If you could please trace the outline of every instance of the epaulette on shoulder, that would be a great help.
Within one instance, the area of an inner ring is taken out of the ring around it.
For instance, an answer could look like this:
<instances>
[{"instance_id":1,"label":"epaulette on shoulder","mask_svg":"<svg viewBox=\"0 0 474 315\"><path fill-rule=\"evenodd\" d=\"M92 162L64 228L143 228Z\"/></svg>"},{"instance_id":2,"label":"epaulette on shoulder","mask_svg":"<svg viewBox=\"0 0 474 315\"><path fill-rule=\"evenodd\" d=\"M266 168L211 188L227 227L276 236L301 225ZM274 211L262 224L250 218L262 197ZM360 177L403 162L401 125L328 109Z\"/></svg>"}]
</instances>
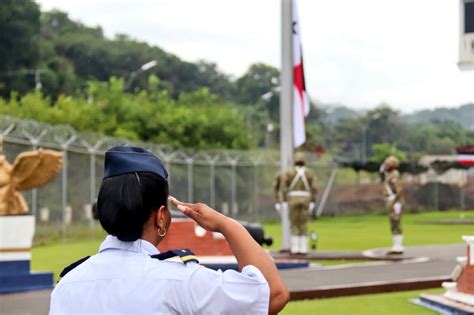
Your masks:
<instances>
[{"instance_id":1,"label":"epaulette on shoulder","mask_svg":"<svg viewBox=\"0 0 474 315\"><path fill-rule=\"evenodd\" d=\"M90 256L86 256L76 261L64 268L62 272L60 274L60 278L64 277L66 274L81 264L85 261L90 258Z\"/></svg>"},{"instance_id":2,"label":"epaulette on shoulder","mask_svg":"<svg viewBox=\"0 0 474 315\"><path fill-rule=\"evenodd\" d=\"M170 250L166 252L154 255L151 255L151 257L156 259L163 260L178 256L184 264L186 264L190 262L194 262L199 263L198 259L192 251L188 249L177 249L175 250Z\"/></svg>"}]
</instances>

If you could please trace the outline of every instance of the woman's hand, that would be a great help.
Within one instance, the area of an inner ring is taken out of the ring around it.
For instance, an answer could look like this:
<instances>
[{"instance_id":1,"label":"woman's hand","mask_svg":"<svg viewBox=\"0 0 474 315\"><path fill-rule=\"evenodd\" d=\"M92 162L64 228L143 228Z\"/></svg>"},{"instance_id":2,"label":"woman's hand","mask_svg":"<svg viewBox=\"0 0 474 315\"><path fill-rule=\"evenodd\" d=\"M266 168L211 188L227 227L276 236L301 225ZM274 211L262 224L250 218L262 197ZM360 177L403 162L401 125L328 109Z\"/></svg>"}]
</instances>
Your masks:
<instances>
[{"instance_id":1,"label":"woman's hand","mask_svg":"<svg viewBox=\"0 0 474 315\"><path fill-rule=\"evenodd\" d=\"M215 232L219 232L223 234L238 262L240 271L246 266L252 265L258 268L268 282L270 290L269 314L276 314L283 309L289 299L289 294L287 289L280 276L274 263L268 254L255 241L244 227L236 221L227 217L202 203L194 204L184 203L179 201L172 197L168 198L173 205L177 207L181 212L195 221L206 230Z\"/></svg>"},{"instance_id":2,"label":"woman's hand","mask_svg":"<svg viewBox=\"0 0 474 315\"><path fill-rule=\"evenodd\" d=\"M207 230L215 232L220 232L223 225L229 218L213 209L202 203L193 204L191 203L186 203L179 201L175 198L170 196L169 200L170 200L173 205L184 214L198 223L202 227Z\"/></svg>"}]
</instances>

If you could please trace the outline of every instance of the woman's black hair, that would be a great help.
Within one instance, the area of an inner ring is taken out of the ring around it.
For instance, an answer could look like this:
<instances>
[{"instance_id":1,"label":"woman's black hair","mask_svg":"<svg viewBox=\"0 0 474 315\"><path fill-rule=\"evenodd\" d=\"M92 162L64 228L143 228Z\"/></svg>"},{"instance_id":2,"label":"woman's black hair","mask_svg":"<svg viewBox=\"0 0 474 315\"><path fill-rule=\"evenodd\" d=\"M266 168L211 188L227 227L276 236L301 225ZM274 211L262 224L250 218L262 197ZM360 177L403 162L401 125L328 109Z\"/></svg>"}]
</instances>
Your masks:
<instances>
[{"instance_id":1,"label":"woman's black hair","mask_svg":"<svg viewBox=\"0 0 474 315\"><path fill-rule=\"evenodd\" d=\"M98 217L101 224L105 231L111 235L116 236L119 240L129 242L135 241L141 237L144 224L153 212L163 206L167 207L168 189L168 184L166 180L156 174L148 172L140 172L136 173L129 173L107 178L103 180L99 193L97 203Z\"/></svg>"}]
</instances>

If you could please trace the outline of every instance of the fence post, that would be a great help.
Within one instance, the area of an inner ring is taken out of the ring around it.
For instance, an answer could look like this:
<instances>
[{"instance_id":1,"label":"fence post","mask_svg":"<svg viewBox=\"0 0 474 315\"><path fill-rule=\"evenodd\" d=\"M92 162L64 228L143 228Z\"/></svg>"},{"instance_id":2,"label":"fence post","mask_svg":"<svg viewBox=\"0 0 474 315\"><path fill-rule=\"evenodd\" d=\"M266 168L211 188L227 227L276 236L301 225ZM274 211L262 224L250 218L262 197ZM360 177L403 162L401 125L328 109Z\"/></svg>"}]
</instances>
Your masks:
<instances>
[{"instance_id":1,"label":"fence post","mask_svg":"<svg viewBox=\"0 0 474 315\"><path fill-rule=\"evenodd\" d=\"M100 146L105 142L101 139L97 141L94 145L83 139L81 142L86 148L90 156L90 206L92 211L96 198L96 155ZM94 220L93 216L89 219L89 226L91 229L94 225Z\"/></svg>"},{"instance_id":2,"label":"fence post","mask_svg":"<svg viewBox=\"0 0 474 315\"><path fill-rule=\"evenodd\" d=\"M187 178L188 183L188 187L187 191L188 195L188 201L186 202L193 203L193 162L194 162L192 158L186 158L187 170L187 174L188 180Z\"/></svg>"},{"instance_id":3,"label":"fence post","mask_svg":"<svg viewBox=\"0 0 474 315\"><path fill-rule=\"evenodd\" d=\"M255 217L256 221L260 221L260 210L258 206L258 195L259 191L258 178L258 170L259 162L253 162L254 176L254 189L253 204L255 215Z\"/></svg>"},{"instance_id":4,"label":"fence post","mask_svg":"<svg viewBox=\"0 0 474 315\"><path fill-rule=\"evenodd\" d=\"M68 149L71 143L76 139L76 135L71 132L69 139L61 138L55 135L55 139L60 145L63 151L63 158L62 181L62 212L61 233L63 238L65 237L66 229L65 220L67 215L66 210L67 212L67 198L68 186L67 182L68 176L67 177L68 169Z\"/></svg>"},{"instance_id":5,"label":"fence post","mask_svg":"<svg viewBox=\"0 0 474 315\"><path fill-rule=\"evenodd\" d=\"M237 161L233 160L231 162L231 215L234 219L236 215L236 190L237 190L236 185L236 162Z\"/></svg>"},{"instance_id":6,"label":"fence post","mask_svg":"<svg viewBox=\"0 0 474 315\"><path fill-rule=\"evenodd\" d=\"M27 127L39 127L39 125L35 122L31 121L25 121L22 125L22 132L25 137L29 140L32 146L32 151L37 150L40 141L47 133L47 129L42 129L39 135L36 137L26 130ZM32 205L31 209L32 215L36 217L37 211L37 188L33 188L35 189L32 189L32 200L31 198Z\"/></svg>"},{"instance_id":7,"label":"fence post","mask_svg":"<svg viewBox=\"0 0 474 315\"><path fill-rule=\"evenodd\" d=\"M216 204L215 203L215 161L214 159L209 161L210 171L210 203L211 207L215 209Z\"/></svg>"}]
</instances>

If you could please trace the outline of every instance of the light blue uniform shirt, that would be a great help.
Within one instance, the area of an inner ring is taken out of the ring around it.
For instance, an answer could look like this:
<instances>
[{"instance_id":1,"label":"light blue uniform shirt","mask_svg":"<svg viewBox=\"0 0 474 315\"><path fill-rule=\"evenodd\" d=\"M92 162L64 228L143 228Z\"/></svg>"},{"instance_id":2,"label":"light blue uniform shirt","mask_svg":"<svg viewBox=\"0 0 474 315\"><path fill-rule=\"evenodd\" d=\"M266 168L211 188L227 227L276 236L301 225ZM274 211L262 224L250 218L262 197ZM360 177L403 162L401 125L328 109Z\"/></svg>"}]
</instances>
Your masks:
<instances>
[{"instance_id":1,"label":"light blue uniform shirt","mask_svg":"<svg viewBox=\"0 0 474 315\"><path fill-rule=\"evenodd\" d=\"M51 295L50 314L127 314L267 314L269 305L269 286L262 274L255 266L245 266L241 273L231 270L223 272L211 270L193 262L186 265L180 262L166 261L151 258L150 255L159 254L157 248L147 241L123 242L109 235L101 245L99 253L91 257L67 274L56 286Z\"/></svg>"}]
</instances>

